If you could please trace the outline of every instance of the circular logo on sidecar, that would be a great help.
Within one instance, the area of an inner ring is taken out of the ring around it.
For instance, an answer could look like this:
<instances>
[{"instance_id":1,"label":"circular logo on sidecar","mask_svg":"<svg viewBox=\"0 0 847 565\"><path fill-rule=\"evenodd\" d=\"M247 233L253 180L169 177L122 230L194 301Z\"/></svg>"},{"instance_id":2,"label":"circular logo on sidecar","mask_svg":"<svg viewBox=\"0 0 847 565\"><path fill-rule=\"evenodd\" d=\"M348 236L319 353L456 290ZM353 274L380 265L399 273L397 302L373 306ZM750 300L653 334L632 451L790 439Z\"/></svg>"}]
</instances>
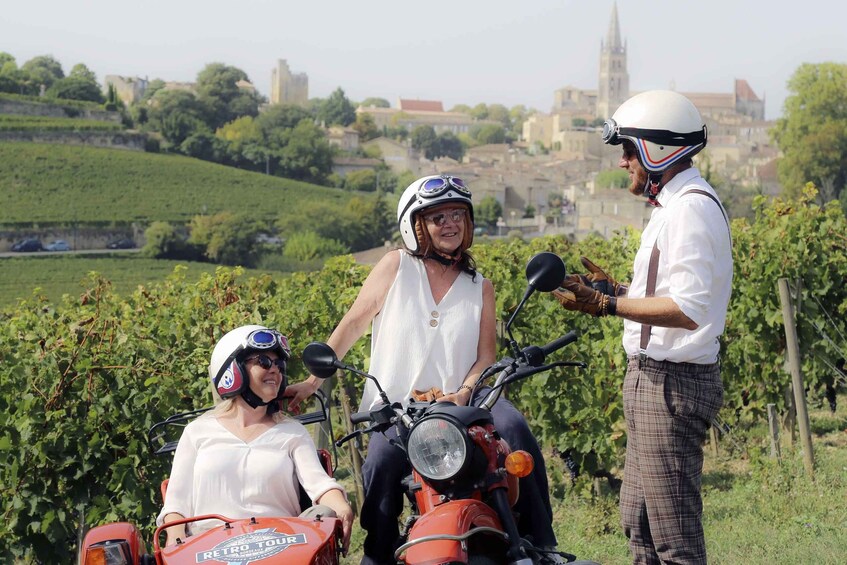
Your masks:
<instances>
[{"instance_id":1,"label":"circular logo on sidecar","mask_svg":"<svg viewBox=\"0 0 847 565\"><path fill-rule=\"evenodd\" d=\"M208 550L196 553L196 563L203 563L209 561L223 562L232 565L245 565L271 557L283 551L291 546L307 543L305 534L284 534L276 532L274 528L269 528L238 536L219 544Z\"/></svg>"}]
</instances>

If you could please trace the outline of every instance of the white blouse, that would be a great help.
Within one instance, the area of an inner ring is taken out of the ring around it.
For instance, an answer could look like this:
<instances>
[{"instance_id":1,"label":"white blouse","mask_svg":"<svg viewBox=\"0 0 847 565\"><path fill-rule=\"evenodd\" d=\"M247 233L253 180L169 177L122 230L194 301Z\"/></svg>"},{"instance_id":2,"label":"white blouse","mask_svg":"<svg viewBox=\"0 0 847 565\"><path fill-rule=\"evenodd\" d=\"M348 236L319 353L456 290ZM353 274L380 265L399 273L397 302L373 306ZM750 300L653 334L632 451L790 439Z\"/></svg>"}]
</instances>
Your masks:
<instances>
[{"instance_id":1,"label":"white blouse","mask_svg":"<svg viewBox=\"0 0 847 565\"><path fill-rule=\"evenodd\" d=\"M301 513L298 495L298 483L302 485L313 502L332 489L344 490L337 482L327 475L317 456L316 448L306 429L297 420L285 419L247 444L227 430L211 412L198 418L187 425L176 449L164 506L156 521L159 526L168 513L179 513L186 517L213 514L235 519L254 517L296 516ZM191 523L189 532L194 534L218 525L215 520Z\"/></svg>"},{"instance_id":2,"label":"white blouse","mask_svg":"<svg viewBox=\"0 0 847 565\"><path fill-rule=\"evenodd\" d=\"M391 401L406 405L414 389L427 390L435 386L446 394L456 392L477 359L483 301L482 290L484 278L478 273L475 279L466 273L460 273L439 304L435 303L423 261L400 251L400 261L397 274L379 314L374 318L371 342L370 374L375 376ZM359 410L366 410L381 402L373 382L367 380Z\"/></svg>"}]
</instances>

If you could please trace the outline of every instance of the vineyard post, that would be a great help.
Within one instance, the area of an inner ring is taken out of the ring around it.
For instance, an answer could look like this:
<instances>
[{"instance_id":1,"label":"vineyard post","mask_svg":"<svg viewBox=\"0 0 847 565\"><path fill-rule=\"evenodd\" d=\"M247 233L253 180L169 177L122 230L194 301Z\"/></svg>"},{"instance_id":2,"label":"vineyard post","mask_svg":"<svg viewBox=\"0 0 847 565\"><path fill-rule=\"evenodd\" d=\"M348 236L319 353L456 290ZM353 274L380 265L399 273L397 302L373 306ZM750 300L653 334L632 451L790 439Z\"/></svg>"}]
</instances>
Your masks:
<instances>
[{"instance_id":1,"label":"vineyard post","mask_svg":"<svg viewBox=\"0 0 847 565\"><path fill-rule=\"evenodd\" d=\"M361 470L362 464L361 455L356 445L356 441L352 441L347 444L350 455L352 471L352 475L356 492L356 510L358 516L361 512L364 496ZM344 418L345 434L349 434L353 432L354 428L350 418L352 411L350 401L351 397L350 388L339 372L339 376L342 380L339 389L340 397Z\"/></svg>"},{"instance_id":2,"label":"vineyard post","mask_svg":"<svg viewBox=\"0 0 847 565\"><path fill-rule=\"evenodd\" d=\"M801 369L799 347L794 319L792 301L787 278L780 278L778 282L786 335L787 355L792 377L792 382L802 445L803 445L805 467L810 478L814 478L814 459L811 440L809 419L807 409L804 384Z\"/></svg>"},{"instance_id":3,"label":"vineyard post","mask_svg":"<svg viewBox=\"0 0 847 565\"><path fill-rule=\"evenodd\" d=\"M718 433L714 424L710 428L710 442L712 455L717 458L719 454L718 441Z\"/></svg>"},{"instance_id":4,"label":"vineyard post","mask_svg":"<svg viewBox=\"0 0 847 565\"><path fill-rule=\"evenodd\" d=\"M779 431L778 420L774 403L768 403L767 408L770 440L771 446L771 457L776 458L778 461L780 458Z\"/></svg>"},{"instance_id":5,"label":"vineyard post","mask_svg":"<svg viewBox=\"0 0 847 565\"><path fill-rule=\"evenodd\" d=\"M786 439L789 447L793 448L796 441L796 427L797 415L795 398L793 394L793 386L789 383L783 388L783 395L785 399L785 404L786 408L781 420L782 427L786 435ZM786 361L784 367L784 371L789 374L791 373L788 361L788 356L786 356Z\"/></svg>"},{"instance_id":6,"label":"vineyard post","mask_svg":"<svg viewBox=\"0 0 847 565\"><path fill-rule=\"evenodd\" d=\"M329 451L331 448L330 442L334 440L330 436L330 423L328 419L320 423L319 433L317 435L316 447L319 449L325 449ZM327 402L331 404L332 395L332 391L335 379L323 379L320 388L322 392L326 395Z\"/></svg>"}]
</instances>

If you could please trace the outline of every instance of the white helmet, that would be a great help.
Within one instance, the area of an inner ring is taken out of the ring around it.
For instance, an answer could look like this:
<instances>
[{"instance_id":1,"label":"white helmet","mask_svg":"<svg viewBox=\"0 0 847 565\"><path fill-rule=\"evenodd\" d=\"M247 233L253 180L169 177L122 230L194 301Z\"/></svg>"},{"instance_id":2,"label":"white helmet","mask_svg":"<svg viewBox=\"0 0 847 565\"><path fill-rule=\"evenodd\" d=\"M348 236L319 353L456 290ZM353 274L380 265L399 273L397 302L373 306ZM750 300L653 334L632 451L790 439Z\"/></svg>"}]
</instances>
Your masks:
<instances>
[{"instance_id":1,"label":"white helmet","mask_svg":"<svg viewBox=\"0 0 847 565\"><path fill-rule=\"evenodd\" d=\"M415 217L418 212L424 209L452 202L462 203L468 207L471 219L469 226L473 223L473 204L471 198L471 193L461 178L444 175L435 175L421 178L415 181L408 186L399 200L397 213L398 227L406 247L411 253L418 253L421 249L421 243L418 238L415 228Z\"/></svg>"},{"instance_id":2,"label":"white helmet","mask_svg":"<svg viewBox=\"0 0 847 565\"><path fill-rule=\"evenodd\" d=\"M684 158L690 158L705 147L707 140L707 129L698 110L691 101L675 91L655 90L641 93L625 101L604 124L602 138L605 144L618 145L625 139L630 141L635 145L639 162L648 173L660 174Z\"/></svg>"},{"instance_id":3,"label":"white helmet","mask_svg":"<svg viewBox=\"0 0 847 565\"><path fill-rule=\"evenodd\" d=\"M260 325L245 325L230 331L217 342L213 351L209 367L209 374L215 389L223 400L241 394L253 408L257 399L260 404L265 404L249 388L249 380L247 370L243 363L247 353L251 351L275 351L281 359L287 361L291 356L287 338L279 332ZM283 394L286 384L286 371L281 369L283 379L279 394Z\"/></svg>"}]
</instances>

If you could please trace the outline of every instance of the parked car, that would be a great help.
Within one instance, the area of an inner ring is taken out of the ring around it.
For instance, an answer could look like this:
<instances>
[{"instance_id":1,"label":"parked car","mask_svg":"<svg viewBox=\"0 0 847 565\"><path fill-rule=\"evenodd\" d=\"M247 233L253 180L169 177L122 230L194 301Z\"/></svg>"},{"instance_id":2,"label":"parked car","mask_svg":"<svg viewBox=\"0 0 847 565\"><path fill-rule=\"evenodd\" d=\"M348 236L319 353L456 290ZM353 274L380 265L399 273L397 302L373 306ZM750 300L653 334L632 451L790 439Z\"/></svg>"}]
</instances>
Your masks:
<instances>
[{"instance_id":1,"label":"parked car","mask_svg":"<svg viewBox=\"0 0 847 565\"><path fill-rule=\"evenodd\" d=\"M135 243L132 239L126 238L122 238L113 241L107 244L107 249L128 249L135 248Z\"/></svg>"},{"instance_id":2,"label":"parked car","mask_svg":"<svg viewBox=\"0 0 847 565\"><path fill-rule=\"evenodd\" d=\"M37 239L29 238L20 241L16 243L11 247L11 251L18 252L31 252L40 251L43 249L41 241Z\"/></svg>"},{"instance_id":3,"label":"parked car","mask_svg":"<svg viewBox=\"0 0 847 565\"><path fill-rule=\"evenodd\" d=\"M254 240L258 243L272 247L278 247L283 244L283 240L278 236L265 233L259 233Z\"/></svg>"},{"instance_id":4,"label":"parked car","mask_svg":"<svg viewBox=\"0 0 847 565\"><path fill-rule=\"evenodd\" d=\"M44 251L70 251L71 247L65 240L56 240L44 246Z\"/></svg>"}]
</instances>

